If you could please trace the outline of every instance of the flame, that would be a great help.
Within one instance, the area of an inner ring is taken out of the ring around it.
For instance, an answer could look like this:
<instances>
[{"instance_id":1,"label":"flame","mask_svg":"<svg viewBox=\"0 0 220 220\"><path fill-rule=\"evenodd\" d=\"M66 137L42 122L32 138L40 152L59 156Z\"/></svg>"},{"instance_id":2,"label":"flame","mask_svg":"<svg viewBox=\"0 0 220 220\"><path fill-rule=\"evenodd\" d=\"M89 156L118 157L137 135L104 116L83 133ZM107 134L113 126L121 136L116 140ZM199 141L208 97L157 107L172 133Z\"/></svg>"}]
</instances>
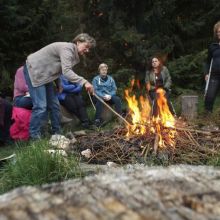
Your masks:
<instances>
[{"instance_id":1,"label":"flame","mask_svg":"<svg viewBox=\"0 0 220 220\"><path fill-rule=\"evenodd\" d=\"M162 89L157 89L156 94L157 115L152 116L151 104L148 96L145 97L141 95L138 100L134 94L130 96L135 82L134 78L131 83L132 89L125 89L125 99L127 100L129 108L132 121L132 126L128 126L127 129L128 129L127 136L128 137L132 135L143 135L147 133L152 133L158 135L158 147L165 147L168 145L174 147L175 145L175 133L176 135L175 126L175 119L170 111L168 106L167 101L165 94L166 92ZM136 83L139 85L139 82Z\"/></svg>"},{"instance_id":2,"label":"flame","mask_svg":"<svg viewBox=\"0 0 220 220\"><path fill-rule=\"evenodd\" d=\"M138 102L135 95L130 96L129 94L129 90L125 90L125 97L128 103L128 105L130 109L132 120L132 124L131 128L129 125L127 136L132 133L138 134L142 134L146 133L146 127L145 125L148 121L150 116L151 108L150 104L148 99L144 99L143 95L142 97L141 95ZM141 109L140 107L139 109L139 103L140 102Z\"/></svg>"},{"instance_id":3,"label":"flame","mask_svg":"<svg viewBox=\"0 0 220 220\"><path fill-rule=\"evenodd\" d=\"M155 99L157 100L158 112L159 117L163 126L167 127L171 127L174 128L175 124L175 119L170 111L168 106L167 101L165 94L166 93L164 89L159 88L158 90L157 88L156 94L157 98Z\"/></svg>"}]
</instances>

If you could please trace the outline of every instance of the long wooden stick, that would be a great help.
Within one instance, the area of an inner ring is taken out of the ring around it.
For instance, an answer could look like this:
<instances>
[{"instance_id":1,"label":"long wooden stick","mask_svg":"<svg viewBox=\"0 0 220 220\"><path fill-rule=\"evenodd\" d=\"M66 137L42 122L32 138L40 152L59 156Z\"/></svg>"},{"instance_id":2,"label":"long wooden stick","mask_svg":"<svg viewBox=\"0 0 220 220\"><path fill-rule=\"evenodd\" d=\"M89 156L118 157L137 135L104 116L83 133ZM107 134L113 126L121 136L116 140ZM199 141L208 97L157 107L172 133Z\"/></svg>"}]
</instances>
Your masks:
<instances>
[{"instance_id":1,"label":"long wooden stick","mask_svg":"<svg viewBox=\"0 0 220 220\"><path fill-rule=\"evenodd\" d=\"M95 94L93 95L103 104L117 116L125 122L128 126L132 126L128 121L119 114L106 103L105 101Z\"/></svg>"},{"instance_id":2,"label":"long wooden stick","mask_svg":"<svg viewBox=\"0 0 220 220\"><path fill-rule=\"evenodd\" d=\"M208 80L207 78L205 89L204 96L205 98L208 90L209 84L209 83L211 75L212 66L213 60L213 59L212 57L210 64L208 76Z\"/></svg>"},{"instance_id":3,"label":"long wooden stick","mask_svg":"<svg viewBox=\"0 0 220 220\"><path fill-rule=\"evenodd\" d=\"M88 91L89 99L90 97L90 102L91 102L94 109L96 112L96 108L91 97L90 93Z\"/></svg>"},{"instance_id":4,"label":"long wooden stick","mask_svg":"<svg viewBox=\"0 0 220 220\"><path fill-rule=\"evenodd\" d=\"M218 132L216 131L206 131L194 129L186 128L179 127L175 127L176 130L184 131L193 132L199 133L203 134L210 135L214 132Z\"/></svg>"}]
</instances>

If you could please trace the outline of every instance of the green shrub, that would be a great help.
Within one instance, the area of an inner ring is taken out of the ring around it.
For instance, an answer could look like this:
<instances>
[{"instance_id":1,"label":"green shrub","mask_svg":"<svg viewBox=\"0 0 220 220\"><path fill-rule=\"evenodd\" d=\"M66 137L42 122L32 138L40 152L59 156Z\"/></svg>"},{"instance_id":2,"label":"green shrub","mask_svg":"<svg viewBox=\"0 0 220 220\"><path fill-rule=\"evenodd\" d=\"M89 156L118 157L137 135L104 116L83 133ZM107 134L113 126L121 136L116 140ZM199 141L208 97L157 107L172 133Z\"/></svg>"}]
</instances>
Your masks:
<instances>
[{"instance_id":1,"label":"green shrub","mask_svg":"<svg viewBox=\"0 0 220 220\"><path fill-rule=\"evenodd\" d=\"M177 94L181 94L183 89L184 90L188 89L191 90L195 90L200 91L204 85L205 84L204 77L204 62L207 55L207 50L205 50L195 54L191 54L180 57L170 62L169 61L168 67L170 71L172 79L173 85L173 92Z\"/></svg>"}]
</instances>

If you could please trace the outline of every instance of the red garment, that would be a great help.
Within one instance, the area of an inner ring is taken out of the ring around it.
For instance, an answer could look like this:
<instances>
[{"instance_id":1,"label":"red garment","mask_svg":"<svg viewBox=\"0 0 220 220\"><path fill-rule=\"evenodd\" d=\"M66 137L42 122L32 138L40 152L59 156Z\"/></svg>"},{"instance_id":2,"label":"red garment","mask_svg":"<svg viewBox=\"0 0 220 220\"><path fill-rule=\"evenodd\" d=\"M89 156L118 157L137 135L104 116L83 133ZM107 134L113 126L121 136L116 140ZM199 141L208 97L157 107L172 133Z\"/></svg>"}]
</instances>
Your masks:
<instances>
[{"instance_id":1,"label":"red garment","mask_svg":"<svg viewBox=\"0 0 220 220\"><path fill-rule=\"evenodd\" d=\"M17 140L28 140L29 138L29 129L31 114L32 110L24 109L26 108L13 107L12 118L14 121L10 128L10 135L12 139Z\"/></svg>"}]
</instances>

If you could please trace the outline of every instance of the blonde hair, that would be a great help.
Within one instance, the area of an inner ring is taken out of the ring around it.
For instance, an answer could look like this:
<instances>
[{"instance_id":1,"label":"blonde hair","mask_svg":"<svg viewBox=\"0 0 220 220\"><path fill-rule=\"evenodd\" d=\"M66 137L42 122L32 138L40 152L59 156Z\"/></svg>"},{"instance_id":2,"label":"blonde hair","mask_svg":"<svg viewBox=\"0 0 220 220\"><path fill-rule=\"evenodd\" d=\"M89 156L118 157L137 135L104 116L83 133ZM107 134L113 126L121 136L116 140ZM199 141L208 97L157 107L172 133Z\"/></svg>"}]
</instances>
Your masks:
<instances>
[{"instance_id":1,"label":"blonde hair","mask_svg":"<svg viewBox=\"0 0 220 220\"><path fill-rule=\"evenodd\" d=\"M214 36L215 39L217 35L216 36L217 32L217 31L220 27L220 21L218 21L214 26L213 30Z\"/></svg>"},{"instance_id":2,"label":"blonde hair","mask_svg":"<svg viewBox=\"0 0 220 220\"><path fill-rule=\"evenodd\" d=\"M75 43L80 42L85 42L89 43L91 48L96 46L96 40L88 34L86 33L82 33L78 35L73 39L74 40L71 42Z\"/></svg>"},{"instance_id":3,"label":"blonde hair","mask_svg":"<svg viewBox=\"0 0 220 220\"><path fill-rule=\"evenodd\" d=\"M108 69L108 65L104 63L101 63L98 68L99 72L100 70L100 69L105 67L106 68Z\"/></svg>"}]
</instances>

